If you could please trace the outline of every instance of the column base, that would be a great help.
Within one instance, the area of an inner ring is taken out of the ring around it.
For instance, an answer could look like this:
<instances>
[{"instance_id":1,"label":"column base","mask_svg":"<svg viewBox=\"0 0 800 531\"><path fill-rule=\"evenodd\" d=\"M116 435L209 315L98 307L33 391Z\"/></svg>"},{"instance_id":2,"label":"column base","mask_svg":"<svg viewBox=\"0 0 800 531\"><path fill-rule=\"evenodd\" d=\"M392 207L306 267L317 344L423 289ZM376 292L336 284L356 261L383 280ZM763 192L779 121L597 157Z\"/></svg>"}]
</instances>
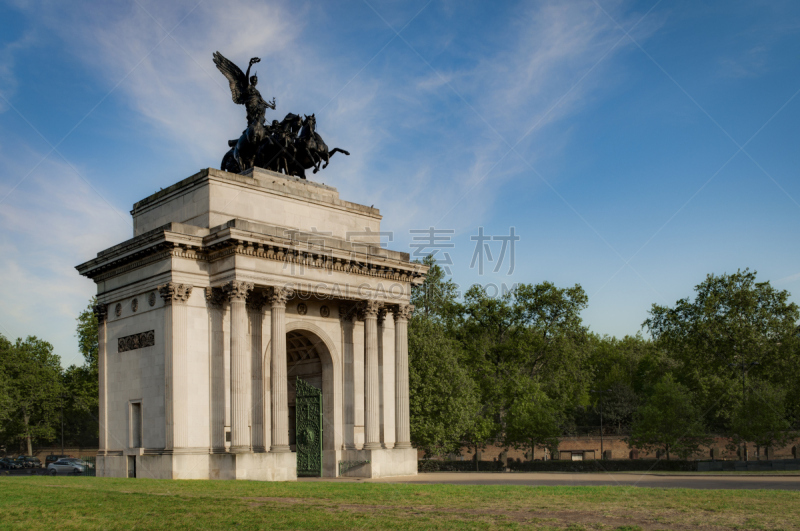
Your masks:
<instances>
[{"instance_id":1,"label":"column base","mask_svg":"<svg viewBox=\"0 0 800 531\"><path fill-rule=\"evenodd\" d=\"M399 449L405 449L412 448L412 446L410 442L397 442L394 444L394 448Z\"/></svg>"},{"instance_id":2,"label":"column base","mask_svg":"<svg viewBox=\"0 0 800 531\"><path fill-rule=\"evenodd\" d=\"M377 450L382 449L382 447L381 443L377 442L368 442L364 444L363 449L366 450Z\"/></svg>"},{"instance_id":3,"label":"column base","mask_svg":"<svg viewBox=\"0 0 800 531\"><path fill-rule=\"evenodd\" d=\"M230 453L238 454L247 453L252 453L252 450L250 446L240 445L238 446L231 446L230 449Z\"/></svg>"},{"instance_id":4,"label":"column base","mask_svg":"<svg viewBox=\"0 0 800 531\"><path fill-rule=\"evenodd\" d=\"M291 452L291 449L289 445L273 445L270 449L270 453L284 453Z\"/></svg>"}]
</instances>

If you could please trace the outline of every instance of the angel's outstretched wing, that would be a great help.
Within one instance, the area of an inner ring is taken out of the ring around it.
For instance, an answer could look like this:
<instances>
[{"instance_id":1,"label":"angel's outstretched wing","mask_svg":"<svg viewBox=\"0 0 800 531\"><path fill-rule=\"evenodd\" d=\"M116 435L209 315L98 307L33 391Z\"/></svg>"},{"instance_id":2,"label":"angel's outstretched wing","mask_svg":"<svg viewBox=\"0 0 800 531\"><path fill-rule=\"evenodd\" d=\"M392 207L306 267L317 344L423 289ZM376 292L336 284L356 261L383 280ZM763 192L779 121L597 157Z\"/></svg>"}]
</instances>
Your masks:
<instances>
[{"instance_id":1,"label":"angel's outstretched wing","mask_svg":"<svg viewBox=\"0 0 800 531\"><path fill-rule=\"evenodd\" d=\"M248 86L248 82L244 73L232 62L223 56L218 52L213 53L213 61L222 74L228 79L234 103L239 104L244 104L246 91Z\"/></svg>"}]
</instances>

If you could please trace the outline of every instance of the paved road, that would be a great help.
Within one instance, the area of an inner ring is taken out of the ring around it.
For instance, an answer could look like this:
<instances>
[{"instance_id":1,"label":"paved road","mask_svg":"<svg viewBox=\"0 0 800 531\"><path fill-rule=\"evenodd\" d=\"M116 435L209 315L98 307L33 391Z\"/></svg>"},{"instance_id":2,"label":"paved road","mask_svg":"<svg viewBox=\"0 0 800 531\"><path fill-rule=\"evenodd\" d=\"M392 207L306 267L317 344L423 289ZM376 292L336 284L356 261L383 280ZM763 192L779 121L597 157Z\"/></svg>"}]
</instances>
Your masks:
<instances>
[{"instance_id":1,"label":"paved road","mask_svg":"<svg viewBox=\"0 0 800 531\"><path fill-rule=\"evenodd\" d=\"M776 475L772 476L758 475L678 475L656 474L554 473L425 473L415 476L359 480L365 482L436 484L481 485L571 486L630 486L660 488L727 489L749 489L800 490L800 475ZM346 481L352 478L340 478L331 481ZM313 478L318 482L326 478Z\"/></svg>"}]
</instances>

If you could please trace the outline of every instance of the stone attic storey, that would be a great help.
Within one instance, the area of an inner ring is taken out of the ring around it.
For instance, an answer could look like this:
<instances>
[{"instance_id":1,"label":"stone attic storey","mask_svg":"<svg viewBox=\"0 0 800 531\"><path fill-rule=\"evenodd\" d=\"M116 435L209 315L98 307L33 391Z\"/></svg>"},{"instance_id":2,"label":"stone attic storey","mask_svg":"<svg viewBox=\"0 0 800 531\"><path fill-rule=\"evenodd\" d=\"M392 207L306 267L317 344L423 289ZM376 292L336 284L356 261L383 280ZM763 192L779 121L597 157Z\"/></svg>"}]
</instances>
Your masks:
<instances>
[{"instance_id":1,"label":"stone attic storey","mask_svg":"<svg viewBox=\"0 0 800 531\"><path fill-rule=\"evenodd\" d=\"M335 188L255 168L238 175L208 168L133 205L134 238L103 251L76 269L97 284L99 332L100 442L97 464L98 476L203 479L293 480L299 475L379 477L416 474L416 452L410 445L407 324L414 307L409 304L411 285L423 282L428 267L410 262L408 254L380 248L381 217L377 209L341 200Z\"/></svg>"}]
</instances>

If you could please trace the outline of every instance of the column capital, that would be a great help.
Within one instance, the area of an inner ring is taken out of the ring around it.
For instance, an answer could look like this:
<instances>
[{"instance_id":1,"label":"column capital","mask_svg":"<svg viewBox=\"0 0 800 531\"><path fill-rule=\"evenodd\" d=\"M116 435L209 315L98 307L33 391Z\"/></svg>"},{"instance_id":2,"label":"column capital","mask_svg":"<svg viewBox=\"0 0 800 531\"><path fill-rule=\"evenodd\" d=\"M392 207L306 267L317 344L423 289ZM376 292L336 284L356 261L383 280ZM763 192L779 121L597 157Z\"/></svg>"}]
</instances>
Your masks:
<instances>
[{"instance_id":1,"label":"column capital","mask_svg":"<svg viewBox=\"0 0 800 531\"><path fill-rule=\"evenodd\" d=\"M106 321L108 312L108 308L107 304L98 304L93 306L93 311L96 317L99 325Z\"/></svg>"},{"instance_id":2,"label":"column capital","mask_svg":"<svg viewBox=\"0 0 800 531\"><path fill-rule=\"evenodd\" d=\"M223 289L231 301L245 301L248 295L253 289L254 285L252 282L248 282L233 280L224 285Z\"/></svg>"},{"instance_id":3,"label":"column capital","mask_svg":"<svg viewBox=\"0 0 800 531\"><path fill-rule=\"evenodd\" d=\"M167 305L175 303L185 303L188 299L192 291L193 287L192 285L169 282L165 284L159 285L157 289Z\"/></svg>"},{"instance_id":4,"label":"column capital","mask_svg":"<svg viewBox=\"0 0 800 531\"><path fill-rule=\"evenodd\" d=\"M382 307L378 312L377 316L379 325L382 325L389 312L392 310L388 309L390 308Z\"/></svg>"},{"instance_id":5,"label":"column capital","mask_svg":"<svg viewBox=\"0 0 800 531\"><path fill-rule=\"evenodd\" d=\"M247 307L249 311L256 312L262 312L265 307L269 301L267 296L264 292L260 291L254 291L247 297Z\"/></svg>"},{"instance_id":6,"label":"column capital","mask_svg":"<svg viewBox=\"0 0 800 531\"><path fill-rule=\"evenodd\" d=\"M205 295L207 303L213 306L222 306L227 300L227 295L225 291L220 287L205 287Z\"/></svg>"},{"instance_id":7,"label":"column capital","mask_svg":"<svg viewBox=\"0 0 800 531\"><path fill-rule=\"evenodd\" d=\"M372 300L367 300L360 305L363 309L365 318L377 318L380 309L383 308L384 303L382 301Z\"/></svg>"},{"instance_id":8,"label":"column capital","mask_svg":"<svg viewBox=\"0 0 800 531\"><path fill-rule=\"evenodd\" d=\"M404 320L409 320L416 306L409 304L407 305L401 304L393 307L394 317L395 321Z\"/></svg>"},{"instance_id":9,"label":"column capital","mask_svg":"<svg viewBox=\"0 0 800 531\"><path fill-rule=\"evenodd\" d=\"M354 304L348 303L340 303L338 308L339 310L339 316L340 320L348 322L353 322L356 316L356 308Z\"/></svg>"},{"instance_id":10,"label":"column capital","mask_svg":"<svg viewBox=\"0 0 800 531\"><path fill-rule=\"evenodd\" d=\"M286 286L282 287L274 287L270 288L267 294L268 301L274 306L280 306L285 307L288 300L290 298L295 294L293 288Z\"/></svg>"}]
</instances>

